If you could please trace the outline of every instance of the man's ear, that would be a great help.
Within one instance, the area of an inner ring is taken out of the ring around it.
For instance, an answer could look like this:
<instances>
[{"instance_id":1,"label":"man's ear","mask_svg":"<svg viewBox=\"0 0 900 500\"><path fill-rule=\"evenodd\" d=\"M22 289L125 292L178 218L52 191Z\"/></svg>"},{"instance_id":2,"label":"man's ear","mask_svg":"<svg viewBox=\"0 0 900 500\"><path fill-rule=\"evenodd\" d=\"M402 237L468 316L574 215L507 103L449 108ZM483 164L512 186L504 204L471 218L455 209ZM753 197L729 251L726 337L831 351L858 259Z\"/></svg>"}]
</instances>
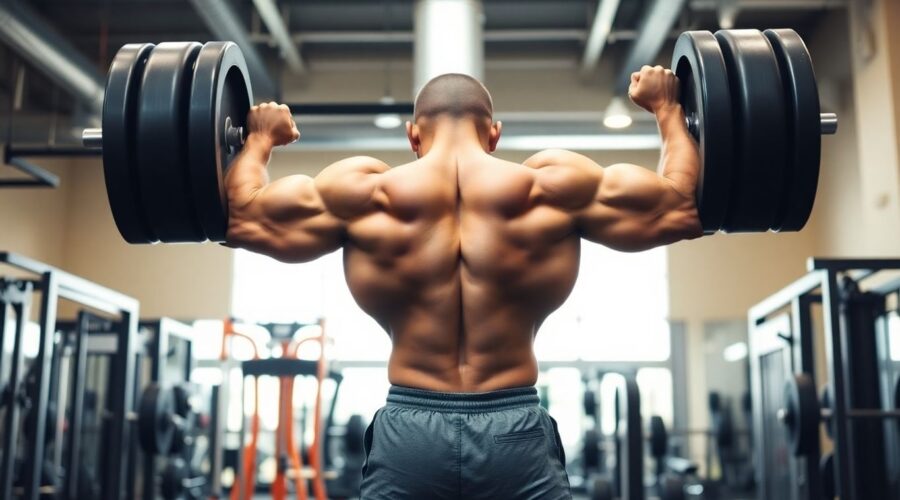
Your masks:
<instances>
[{"instance_id":1,"label":"man's ear","mask_svg":"<svg viewBox=\"0 0 900 500\"><path fill-rule=\"evenodd\" d=\"M418 157L420 146L420 133L417 126L410 121L406 121L406 130L407 136L412 150Z\"/></svg>"},{"instance_id":2,"label":"man's ear","mask_svg":"<svg viewBox=\"0 0 900 500\"><path fill-rule=\"evenodd\" d=\"M490 130L488 143L490 152L494 152L496 148L500 138L502 131L502 122L498 121L492 125Z\"/></svg>"}]
</instances>

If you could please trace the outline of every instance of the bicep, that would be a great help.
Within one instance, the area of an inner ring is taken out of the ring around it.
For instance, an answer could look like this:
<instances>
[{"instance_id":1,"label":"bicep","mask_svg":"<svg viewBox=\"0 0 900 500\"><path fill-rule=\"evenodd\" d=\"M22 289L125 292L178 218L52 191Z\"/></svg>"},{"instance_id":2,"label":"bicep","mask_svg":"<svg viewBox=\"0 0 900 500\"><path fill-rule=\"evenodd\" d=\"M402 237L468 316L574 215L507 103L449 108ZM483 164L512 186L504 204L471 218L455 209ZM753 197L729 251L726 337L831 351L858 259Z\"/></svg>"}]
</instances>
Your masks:
<instances>
[{"instance_id":1,"label":"bicep","mask_svg":"<svg viewBox=\"0 0 900 500\"><path fill-rule=\"evenodd\" d=\"M337 249L342 241L343 221L328 210L323 201L314 179L304 175L291 175L272 182L250 194L242 209L232 211L230 217L228 239L234 245L271 256L280 260L296 262L310 260Z\"/></svg>"},{"instance_id":2,"label":"bicep","mask_svg":"<svg viewBox=\"0 0 900 500\"><path fill-rule=\"evenodd\" d=\"M603 169L602 177L592 202L576 214L576 224L584 238L624 251L638 251L699 235L699 225L693 200L680 194L671 181L643 167L627 164L616 164Z\"/></svg>"},{"instance_id":3,"label":"bicep","mask_svg":"<svg viewBox=\"0 0 900 500\"><path fill-rule=\"evenodd\" d=\"M347 221L377 208L376 198L380 192L381 175L390 168L381 161L368 157L351 157L337 162L323 169L315 179L304 175L292 175L267 184L248 195L243 203L230 211L228 240L231 244L266 254L284 261L299 262L311 260L337 249L343 244Z\"/></svg>"}]
</instances>

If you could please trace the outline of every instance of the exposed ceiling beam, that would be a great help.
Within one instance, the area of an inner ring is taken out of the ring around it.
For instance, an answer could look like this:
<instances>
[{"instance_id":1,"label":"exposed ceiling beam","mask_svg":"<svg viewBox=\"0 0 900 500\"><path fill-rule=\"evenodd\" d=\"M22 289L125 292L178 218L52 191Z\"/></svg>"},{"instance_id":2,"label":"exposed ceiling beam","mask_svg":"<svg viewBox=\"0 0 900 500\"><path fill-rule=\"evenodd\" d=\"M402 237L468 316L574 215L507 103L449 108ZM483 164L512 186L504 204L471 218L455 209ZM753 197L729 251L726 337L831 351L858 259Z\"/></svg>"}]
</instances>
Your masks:
<instances>
[{"instance_id":1,"label":"exposed ceiling beam","mask_svg":"<svg viewBox=\"0 0 900 500\"><path fill-rule=\"evenodd\" d=\"M629 50L626 56L616 81L616 92L622 95L626 93L629 85L631 73L654 61L685 5L686 0L655 0L640 23L638 31L639 35Z\"/></svg>"},{"instance_id":2,"label":"exposed ceiling beam","mask_svg":"<svg viewBox=\"0 0 900 500\"><path fill-rule=\"evenodd\" d=\"M612 29L615 17L621 0L599 0L597 9L588 37L585 47L581 63L581 70L583 74L593 72L597 66Z\"/></svg>"},{"instance_id":3,"label":"exposed ceiling beam","mask_svg":"<svg viewBox=\"0 0 900 500\"><path fill-rule=\"evenodd\" d=\"M0 40L7 45L32 66L45 74L58 85L84 103L89 111L98 115L101 111L104 91L104 80L95 66L36 13L27 6L17 1L2 1L0 5Z\"/></svg>"},{"instance_id":4,"label":"exposed ceiling beam","mask_svg":"<svg viewBox=\"0 0 900 500\"><path fill-rule=\"evenodd\" d=\"M740 0L720 0L718 9L717 10L718 23L721 29L733 29L741 10Z\"/></svg>"},{"instance_id":5,"label":"exposed ceiling beam","mask_svg":"<svg viewBox=\"0 0 900 500\"><path fill-rule=\"evenodd\" d=\"M295 73L301 73L305 70L303 61L300 54L297 46L292 39L284 19L279 11L278 7L275 0L252 0L262 21L271 35L272 39L276 44L289 69Z\"/></svg>"},{"instance_id":6,"label":"exposed ceiling beam","mask_svg":"<svg viewBox=\"0 0 900 500\"><path fill-rule=\"evenodd\" d=\"M278 89L268 70L261 54L249 39L248 33L241 20L228 0L190 0L191 4L216 39L233 41L239 46L247 63L255 96L277 97Z\"/></svg>"}]
</instances>

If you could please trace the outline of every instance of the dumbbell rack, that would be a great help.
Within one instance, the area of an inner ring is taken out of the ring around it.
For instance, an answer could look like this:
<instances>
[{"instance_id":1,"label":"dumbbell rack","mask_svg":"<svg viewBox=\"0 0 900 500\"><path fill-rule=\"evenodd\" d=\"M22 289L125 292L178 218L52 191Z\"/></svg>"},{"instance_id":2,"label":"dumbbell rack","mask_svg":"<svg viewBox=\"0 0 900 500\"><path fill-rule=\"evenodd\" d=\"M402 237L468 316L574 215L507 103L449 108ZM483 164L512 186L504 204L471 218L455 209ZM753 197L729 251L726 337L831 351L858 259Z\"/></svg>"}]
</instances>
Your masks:
<instances>
[{"instance_id":1,"label":"dumbbell rack","mask_svg":"<svg viewBox=\"0 0 900 500\"><path fill-rule=\"evenodd\" d=\"M48 265L14 253L0 252L0 263L40 278L4 279L0 294L0 345L6 345L7 334L13 334L13 349L8 378L3 385L18 396L23 380L24 356L22 345L25 324L28 320L32 293L40 292L39 317L39 351L34 361L36 394L31 410L35 423L33 447L25 456L22 500L38 500L46 439L46 423L50 393L51 364L54 356L53 338L57 330L57 306L59 299L65 299L117 318L114 328L119 340L118 347L121 357L111 380L108 408L110 412L107 446L111 453L122 450L118 461L111 456L102 482L101 497L110 500L120 498L126 484L128 466L127 445L130 441L132 429L125 417L133 407L133 394L130 389L134 381L138 310L139 305L137 300ZM14 479L14 456L19 444L19 432L22 422L22 410L19 398L11 398L2 426L4 452L0 472L0 498L13 498L12 487ZM7 332L7 314L10 306L16 315L14 332ZM77 492L68 491L67 498L77 498Z\"/></svg>"},{"instance_id":2,"label":"dumbbell rack","mask_svg":"<svg viewBox=\"0 0 900 500\"><path fill-rule=\"evenodd\" d=\"M830 498L831 493L844 499L889 498L888 471L885 462L886 427L869 425L852 417L861 411L879 413L878 418L890 419L889 412L884 410L885 391L879 391L885 336L884 315L887 311L885 297L900 290L900 280L886 280L883 271L900 270L900 259L809 259L807 274L751 308L748 315L755 461L758 499L809 499ZM811 426L785 418L785 387L799 375L814 383L816 374L814 312L821 305L825 360L832 407L829 414L833 446L833 483L820 468L820 441L818 415Z\"/></svg>"}]
</instances>

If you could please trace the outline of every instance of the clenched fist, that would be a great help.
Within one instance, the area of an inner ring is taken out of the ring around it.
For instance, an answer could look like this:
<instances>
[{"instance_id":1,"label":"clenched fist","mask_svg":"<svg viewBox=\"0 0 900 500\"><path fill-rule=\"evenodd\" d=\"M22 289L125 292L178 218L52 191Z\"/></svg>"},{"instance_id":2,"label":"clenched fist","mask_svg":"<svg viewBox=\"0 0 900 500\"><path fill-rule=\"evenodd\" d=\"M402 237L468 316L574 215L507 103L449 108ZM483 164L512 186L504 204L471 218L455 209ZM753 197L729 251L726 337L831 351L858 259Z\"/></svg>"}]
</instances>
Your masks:
<instances>
[{"instance_id":1,"label":"clenched fist","mask_svg":"<svg viewBox=\"0 0 900 500\"><path fill-rule=\"evenodd\" d=\"M292 117L290 110L287 105L269 102L253 106L250 110L247 117L247 125L249 134L259 134L269 139L274 146L282 146L297 141L300 137L300 133Z\"/></svg>"},{"instance_id":2,"label":"clenched fist","mask_svg":"<svg viewBox=\"0 0 900 500\"><path fill-rule=\"evenodd\" d=\"M639 72L632 73L628 93L632 101L639 106L652 113L669 106L678 105L679 90L678 79L671 70L658 66L653 67L644 65Z\"/></svg>"}]
</instances>

